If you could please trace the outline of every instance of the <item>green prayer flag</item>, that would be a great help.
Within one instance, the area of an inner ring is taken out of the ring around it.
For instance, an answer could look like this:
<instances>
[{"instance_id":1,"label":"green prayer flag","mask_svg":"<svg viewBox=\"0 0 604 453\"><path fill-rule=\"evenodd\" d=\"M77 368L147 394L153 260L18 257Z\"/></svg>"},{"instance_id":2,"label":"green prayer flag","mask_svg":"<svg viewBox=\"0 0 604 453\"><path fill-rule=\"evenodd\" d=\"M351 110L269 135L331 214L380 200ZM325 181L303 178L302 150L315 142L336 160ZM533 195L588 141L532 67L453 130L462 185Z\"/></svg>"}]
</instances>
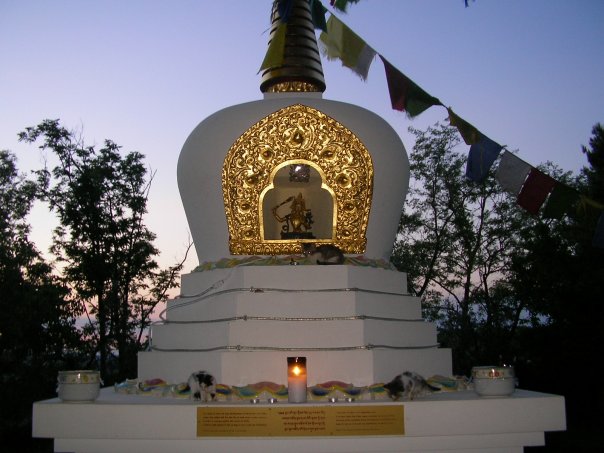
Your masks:
<instances>
[{"instance_id":1,"label":"green prayer flag","mask_svg":"<svg viewBox=\"0 0 604 453\"><path fill-rule=\"evenodd\" d=\"M406 76L393 66L381 55L379 55L383 62L390 95L392 108L399 111L406 111L409 117L413 118L421 113L433 105L442 105L439 99L430 95Z\"/></svg>"},{"instance_id":2,"label":"green prayer flag","mask_svg":"<svg viewBox=\"0 0 604 453\"><path fill-rule=\"evenodd\" d=\"M285 47L285 40L287 28L286 23L281 22L273 36L268 47L266 55L258 72L267 69L277 67L283 64Z\"/></svg>"},{"instance_id":3,"label":"green prayer flag","mask_svg":"<svg viewBox=\"0 0 604 453\"><path fill-rule=\"evenodd\" d=\"M472 125L454 113L451 108L447 108L449 116L449 120L451 125L457 128L464 141L468 145L472 145L477 143L480 141L482 134Z\"/></svg>"},{"instance_id":4,"label":"green prayer flag","mask_svg":"<svg viewBox=\"0 0 604 453\"><path fill-rule=\"evenodd\" d=\"M580 197L579 193L570 187L556 181L554 188L550 194L546 203L543 209L543 215L545 218L560 219L566 214L572 214L575 210Z\"/></svg>"}]
</instances>

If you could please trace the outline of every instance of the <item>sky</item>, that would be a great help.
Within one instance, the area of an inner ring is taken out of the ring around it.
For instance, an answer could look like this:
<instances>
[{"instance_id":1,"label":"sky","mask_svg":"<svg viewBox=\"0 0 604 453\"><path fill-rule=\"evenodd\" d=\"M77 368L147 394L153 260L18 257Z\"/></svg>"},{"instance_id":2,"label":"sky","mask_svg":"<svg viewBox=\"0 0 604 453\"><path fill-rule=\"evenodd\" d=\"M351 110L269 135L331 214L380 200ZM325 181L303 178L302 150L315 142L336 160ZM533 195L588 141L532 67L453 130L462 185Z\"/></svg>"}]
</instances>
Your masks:
<instances>
[{"instance_id":1,"label":"sky","mask_svg":"<svg viewBox=\"0 0 604 453\"><path fill-rule=\"evenodd\" d=\"M156 234L160 265L168 266L182 259L190 234L177 187L176 168L181 147L197 124L216 111L237 104L261 99L259 68L267 49L271 0L0 0L0 148L15 152L22 173L42 166L43 159L37 147L18 142L17 133L46 119L60 119L63 126L80 131L87 144L100 146L108 138L121 145L124 152L138 151L146 155L146 163L155 174L148 204L147 226ZM550 160L564 170L576 172L587 163L580 146L588 144L593 124L604 123L604 0L474 0L465 8L463 0L362 0L336 15L405 75L496 142L518 151L518 156L535 166ZM356 104L379 114L400 134L409 154L414 144L408 127L425 129L439 121L446 123L446 109L434 106L413 120L391 108L383 64L376 58L365 82L338 62L322 60L327 87L323 98ZM31 214L32 237L40 250L47 251L55 221L44 205L37 205ZM199 263L193 251L184 266L187 273ZM322 2L331 11L328 0Z\"/></svg>"}]
</instances>

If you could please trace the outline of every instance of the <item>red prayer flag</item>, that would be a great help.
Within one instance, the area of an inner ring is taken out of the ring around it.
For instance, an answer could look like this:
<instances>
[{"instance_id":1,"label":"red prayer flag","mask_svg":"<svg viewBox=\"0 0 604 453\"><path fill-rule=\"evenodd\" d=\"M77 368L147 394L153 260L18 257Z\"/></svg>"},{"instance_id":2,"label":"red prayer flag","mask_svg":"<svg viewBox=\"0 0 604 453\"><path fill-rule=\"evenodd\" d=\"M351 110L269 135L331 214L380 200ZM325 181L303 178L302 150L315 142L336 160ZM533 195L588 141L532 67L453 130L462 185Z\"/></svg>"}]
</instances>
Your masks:
<instances>
[{"instance_id":1,"label":"red prayer flag","mask_svg":"<svg viewBox=\"0 0 604 453\"><path fill-rule=\"evenodd\" d=\"M554 179L535 168L532 168L517 198L517 203L529 212L536 215L543 204L548 195L553 189L556 183Z\"/></svg>"}]
</instances>

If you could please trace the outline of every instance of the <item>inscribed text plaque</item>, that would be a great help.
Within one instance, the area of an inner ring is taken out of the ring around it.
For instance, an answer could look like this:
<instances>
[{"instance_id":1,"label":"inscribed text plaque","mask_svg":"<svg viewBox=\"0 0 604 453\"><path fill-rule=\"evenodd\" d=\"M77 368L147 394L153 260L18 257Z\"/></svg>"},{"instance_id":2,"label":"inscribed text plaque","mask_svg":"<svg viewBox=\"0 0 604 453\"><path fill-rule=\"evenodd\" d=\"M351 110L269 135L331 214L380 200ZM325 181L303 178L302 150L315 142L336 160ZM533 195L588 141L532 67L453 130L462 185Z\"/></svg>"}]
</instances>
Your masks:
<instances>
[{"instance_id":1,"label":"inscribed text plaque","mask_svg":"<svg viewBox=\"0 0 604 453\"><path fill-rule=\"evenodd\" d=\"M341 406L314 406L310 407L284 406L256 407L198 407L197 412L197 437L270 437L307 436L348 436L379 435L404 435L404 405L343 405Z\"/></svg>"}]
</instances>

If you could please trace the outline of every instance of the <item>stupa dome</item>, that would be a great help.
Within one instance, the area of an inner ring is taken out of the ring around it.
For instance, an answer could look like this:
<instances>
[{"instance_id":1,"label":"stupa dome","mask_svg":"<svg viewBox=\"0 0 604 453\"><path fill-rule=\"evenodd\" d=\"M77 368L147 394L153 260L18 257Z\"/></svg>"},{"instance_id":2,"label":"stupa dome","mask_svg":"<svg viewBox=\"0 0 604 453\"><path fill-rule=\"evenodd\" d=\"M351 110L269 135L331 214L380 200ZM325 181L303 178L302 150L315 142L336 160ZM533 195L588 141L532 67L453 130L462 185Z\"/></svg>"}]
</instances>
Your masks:
<instances>
[{"instance_id":1,"label":"stupa dome","mask_svg":"<svg viewBox=\"0 0 604 453\"><path fill-rule=\"evenodd\" d=\"M285 47L285 57L281 65L263 70L261 85L263 99L225 108L205 119L193 130L183 146L178 163L178 182L181 196L200 263L213 262L236 255L286 255L300 252L300 244L306 242L333 243L348 254L361 255L371 259L389 259L409 181L409 162L404 146L394 129L376 114L352 104L323 99L324 82L307 1L296 1L290 20L297 26L289 26ZM306 222L300 218L295 225L286 214L289 202L299 196L305 204ZM312 171L310 184L286 178L287 169L299 164ZM280 18L273 13L273 38Z\"/></svg>"}]
</instances>

